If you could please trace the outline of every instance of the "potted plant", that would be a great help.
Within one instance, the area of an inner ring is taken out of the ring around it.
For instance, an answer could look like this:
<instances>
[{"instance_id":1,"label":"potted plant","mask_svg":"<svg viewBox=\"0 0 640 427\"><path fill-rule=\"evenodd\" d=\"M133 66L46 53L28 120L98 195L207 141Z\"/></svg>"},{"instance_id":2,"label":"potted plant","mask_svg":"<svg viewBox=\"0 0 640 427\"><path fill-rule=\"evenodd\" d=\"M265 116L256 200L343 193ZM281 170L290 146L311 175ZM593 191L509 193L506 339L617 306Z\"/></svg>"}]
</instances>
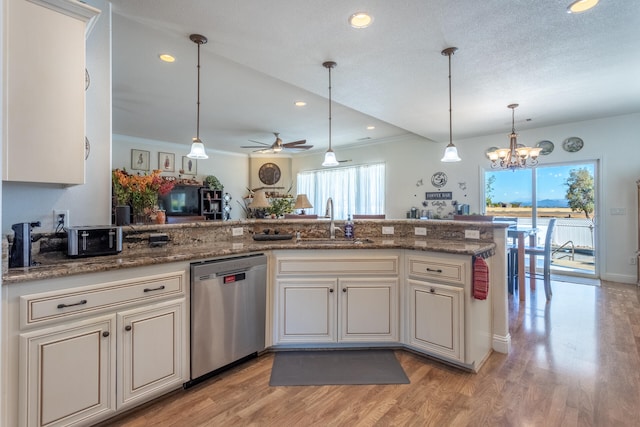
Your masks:
<instances>
[{"instance_id":1,"label":"potted plant","mask_svg":"<svg viewBox=\"0 0 640 427\"><path fill-rule=\"evenodd\" d=\"M204 182L211 190L222 190L224 187L216 177L212 175L208 175L210 176L205 177Z\"/></svg>"}]
</instances>

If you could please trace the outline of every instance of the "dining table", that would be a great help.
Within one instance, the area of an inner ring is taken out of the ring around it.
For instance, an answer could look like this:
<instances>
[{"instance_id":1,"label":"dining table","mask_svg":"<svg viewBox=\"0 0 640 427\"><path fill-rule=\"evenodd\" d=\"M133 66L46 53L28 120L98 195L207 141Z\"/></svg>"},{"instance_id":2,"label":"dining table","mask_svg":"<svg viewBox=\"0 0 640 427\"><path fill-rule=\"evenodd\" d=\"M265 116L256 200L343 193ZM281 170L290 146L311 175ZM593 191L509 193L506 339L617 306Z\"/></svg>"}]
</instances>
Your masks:
<instances>
[{"instance_id":1,"label":"dining table","mask_svg":"<svg viewBox=\"0 0 640 427\"><path fill-rule=\"evenodd\" d=\"M514 226L507 227L507 237L515 241L515 246L517 249L518 293L520 301L526 301L525 282L525 257L525 249L526 247L525 238L529 236L529 246L536 246L536 235L538 231L537 228ZM531 289L535 291L535 258L531 258L530 264ZM512 280L510 276L508 280Z\"/></svg>"}]
</instances>

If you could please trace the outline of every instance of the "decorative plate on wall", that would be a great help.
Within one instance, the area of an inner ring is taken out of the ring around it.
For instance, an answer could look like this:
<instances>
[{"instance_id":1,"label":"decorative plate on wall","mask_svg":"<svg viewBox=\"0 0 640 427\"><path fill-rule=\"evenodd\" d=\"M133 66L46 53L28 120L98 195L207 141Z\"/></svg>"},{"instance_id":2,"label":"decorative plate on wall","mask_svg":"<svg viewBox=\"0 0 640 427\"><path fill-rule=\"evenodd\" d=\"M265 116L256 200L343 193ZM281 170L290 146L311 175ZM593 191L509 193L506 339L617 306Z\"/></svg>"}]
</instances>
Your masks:
<instances>
[{"instance_id":1,"label":"decorative plate on wall","mask_svg":"<svg viewBox=\"0 0 640 427\"><path fill-rule=\"evenodd\" d=\"M563 149L568 152L576 152L582 149L584 145L584 143L582 139L578 137L569 137L563 141Z\"/></svg>"},{"instance_id":2,"label":"decorative plate on wall","mask_svg":"<svg viewBox=\"0 0 640 427\"><path fill-rule=\"evenodd\" d=\"M543 155L547 155L554 151L554 146L553 142L546 140L544 140L539 142L536 145L537 148L541 148L540 154Z\"/></svg>"},{"instance_id":3,"label":"decorative plate on wall","mask_svg":"<svg viewBox=\"0 0 640 427\"><path fill-rule=\"evenodd\" d=\"M439 188L444 187L446 184L448 179L446 174L443 172L435 172L431 178L431 182L434 187Z\"/></svg>"}]
</instances>

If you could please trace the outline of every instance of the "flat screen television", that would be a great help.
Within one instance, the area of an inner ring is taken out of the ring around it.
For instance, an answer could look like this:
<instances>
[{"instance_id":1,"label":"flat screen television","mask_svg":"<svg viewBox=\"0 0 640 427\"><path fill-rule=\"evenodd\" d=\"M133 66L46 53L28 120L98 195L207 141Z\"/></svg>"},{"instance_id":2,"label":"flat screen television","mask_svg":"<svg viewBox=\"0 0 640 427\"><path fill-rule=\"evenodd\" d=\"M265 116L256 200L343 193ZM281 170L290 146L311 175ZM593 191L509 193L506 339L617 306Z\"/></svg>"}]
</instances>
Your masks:
<instances>
[{"instance_id":1,"label":"flat screen television","mask_svg":"<svg viewBox=\"0 0 640 427\"><path fill-rule=\"evenodd\" d=\"M190 215L200 215L199 191L200 187L191 185L175 185L171 192L163 196L159 196L159 207L165 210L167 216Z\"/></svg>"}]
</instances>

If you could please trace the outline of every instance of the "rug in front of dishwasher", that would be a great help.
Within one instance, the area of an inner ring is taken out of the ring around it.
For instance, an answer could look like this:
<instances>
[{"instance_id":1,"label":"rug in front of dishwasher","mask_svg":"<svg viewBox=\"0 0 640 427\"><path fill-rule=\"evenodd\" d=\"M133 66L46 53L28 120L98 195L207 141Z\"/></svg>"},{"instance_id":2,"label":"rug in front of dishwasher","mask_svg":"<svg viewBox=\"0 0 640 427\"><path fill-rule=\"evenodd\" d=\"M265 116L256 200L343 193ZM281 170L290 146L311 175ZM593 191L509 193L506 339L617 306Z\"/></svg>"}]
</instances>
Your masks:
<instances>
[{"instance_id":1,"label":"rug in front of dishwasher","mask_svg":"<svg viewBox=\"0 0 640 427\"><path fill-rule=\"evenodd\" d=\"M392 384L408 384L410 381L396 357L393 350L316 350L312 351L282 351L275 354L269 386L343 385Z\"/></svg>"}]
</instances>

